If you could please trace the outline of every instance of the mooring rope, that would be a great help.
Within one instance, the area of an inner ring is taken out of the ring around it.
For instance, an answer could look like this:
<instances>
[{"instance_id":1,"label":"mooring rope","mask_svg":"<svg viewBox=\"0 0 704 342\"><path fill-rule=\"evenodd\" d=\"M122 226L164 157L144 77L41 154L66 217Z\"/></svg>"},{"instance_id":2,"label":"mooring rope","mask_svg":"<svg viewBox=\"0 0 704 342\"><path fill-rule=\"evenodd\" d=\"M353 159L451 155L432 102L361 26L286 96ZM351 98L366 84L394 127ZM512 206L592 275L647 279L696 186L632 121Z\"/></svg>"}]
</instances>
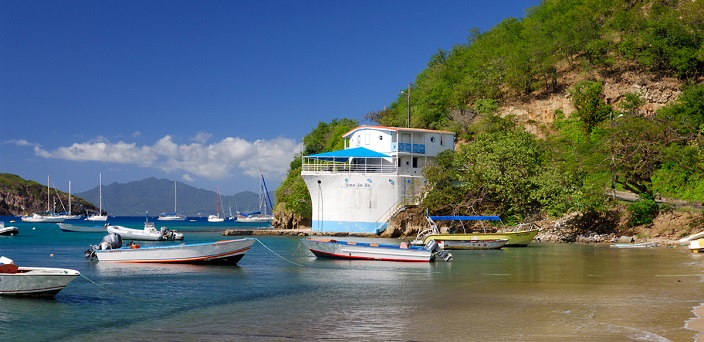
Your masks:
<instances>
[{"instance_id":1,"label":"mooring rope","mask_svg":"<svg viewBox=\"0 0 704 342\"><path fill-rule=\"evenodd\" d=\"M156 300L148 299L136 297L126 295L116 291L110 289L99 284L82 274L80 274L80 276L96 286L104 290L118 295L129 299L144 301L151 302L155 302L159 300Z\"/></svg>"},{"instance_id":2,"label":"mooring rope","mask_svg":"<svg viewBox=\"0 0 704 342\"><path fill-rule=\"evenodd\" d=\"M292 264L299 266L304 267L305 265L294 262L282 256L275 252L258 239L257 238L253 238L273 254L282 259Z\"/></svg>"}]
</instances>

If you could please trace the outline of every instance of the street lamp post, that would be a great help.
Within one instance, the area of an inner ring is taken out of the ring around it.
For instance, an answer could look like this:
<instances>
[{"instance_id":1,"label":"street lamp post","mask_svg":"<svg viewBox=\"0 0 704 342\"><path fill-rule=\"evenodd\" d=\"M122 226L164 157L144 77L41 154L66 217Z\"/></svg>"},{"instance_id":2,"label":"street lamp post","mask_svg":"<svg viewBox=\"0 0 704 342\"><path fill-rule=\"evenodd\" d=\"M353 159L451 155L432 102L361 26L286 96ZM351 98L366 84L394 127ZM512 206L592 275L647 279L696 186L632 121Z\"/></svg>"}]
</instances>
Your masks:
<instances>
[{"instance_id":1,"label":"street lamp post","mask_svg":"<svg viewBox=\"0 0 704 342\"><path fill-rule=\"evenodd\" d=\"M401 94L403 94L407 95L407 128L410 128L411 112L411 82L408 82L408 87L406 91L401 91Z\"/></svg>"}]
</instances>

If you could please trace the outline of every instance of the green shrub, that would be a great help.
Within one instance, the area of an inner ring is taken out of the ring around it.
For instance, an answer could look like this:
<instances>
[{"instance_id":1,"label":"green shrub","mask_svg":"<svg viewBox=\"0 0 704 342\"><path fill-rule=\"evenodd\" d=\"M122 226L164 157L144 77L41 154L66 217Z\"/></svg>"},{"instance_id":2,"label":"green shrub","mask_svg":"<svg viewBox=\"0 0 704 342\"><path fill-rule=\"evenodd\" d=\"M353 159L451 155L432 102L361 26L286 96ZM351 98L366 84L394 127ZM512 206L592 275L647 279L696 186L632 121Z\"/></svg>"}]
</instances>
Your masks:
<instances>
[{"instance_id":1,"label":"green shrub","mask_svg":"<svg viewBox=\"0 0 704 342\"><path fill-rule=\"evenodd\" d=\"M654 218L658 215L658 205L653 199L649 198L644 198L633 203L629 205L628 209L630 217L630 224L633 226L652 223Z\"/></svg>"}]
</instances>

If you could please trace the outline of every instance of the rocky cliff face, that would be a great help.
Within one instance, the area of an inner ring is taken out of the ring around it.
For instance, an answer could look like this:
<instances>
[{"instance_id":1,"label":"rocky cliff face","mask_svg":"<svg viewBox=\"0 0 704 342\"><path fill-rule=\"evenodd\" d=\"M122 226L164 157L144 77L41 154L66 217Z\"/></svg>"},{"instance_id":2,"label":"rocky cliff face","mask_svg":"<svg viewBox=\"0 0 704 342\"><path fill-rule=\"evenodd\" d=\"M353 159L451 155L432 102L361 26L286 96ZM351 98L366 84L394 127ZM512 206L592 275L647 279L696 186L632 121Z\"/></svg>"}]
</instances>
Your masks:
<instances>
[{"instance_id":1,"label":"rocky cliff face","mask_svg":"<svg viewBox=\"0 0 704 342\"><path fill-rule=\"evenodd\" d=\"M569 91L577 82L588 79L602 81L604 86L604 101L617 109L626 94L638 94L643 103L638 110L640 115L649 116L654 115L657 110L676 100L680 96L683 83L676 78L666 77L639 71L633 66L624 65L610 70L596 70L591 74L586 75L580 72L576 68L562 67L561 73L562 77L557 81L559 90L548 94L536 94L505 103L500 110L502 115L516 115L531 133L541 136L545 134L541 127L554 121L556 112L561 110L567 117L576 110L573 104Z\"/></svg>"},{"instance_id":2,"label":"rocky cliff face","mask_svg":"<svg viewBox=\"0 0 704 342\"><path fill-rule=\"evenodd\" d=\"M302 227L310 227L312 223L310 219L305 219L298 215L292 213L284 208L286 203L277 203L273 212L274 218L272 222L272 226L277 229L294 229Z\"/></svg>"},{"instance_id":3,"label":"rocky cliff face","mask_svg":"<svg viewBox=\"0 0 704 342\"><path fill-rule=\"evenodd\" d=\"M25 183L18 183L16 182L12 184L0 183L0 216L18 216L35 213L44 213L47 209L47 191L46 187L35 182L30 182L22 180ZM50 203L49 204L50 209L59 212L67 211L69 206L68 197L67 193L56 191L52 189L52 193L49 196ZM91 212L98 210L94 205L81 199L72 196L71 200L72 214L85 214L86 211Z\"/></svg>"}]
</instances>

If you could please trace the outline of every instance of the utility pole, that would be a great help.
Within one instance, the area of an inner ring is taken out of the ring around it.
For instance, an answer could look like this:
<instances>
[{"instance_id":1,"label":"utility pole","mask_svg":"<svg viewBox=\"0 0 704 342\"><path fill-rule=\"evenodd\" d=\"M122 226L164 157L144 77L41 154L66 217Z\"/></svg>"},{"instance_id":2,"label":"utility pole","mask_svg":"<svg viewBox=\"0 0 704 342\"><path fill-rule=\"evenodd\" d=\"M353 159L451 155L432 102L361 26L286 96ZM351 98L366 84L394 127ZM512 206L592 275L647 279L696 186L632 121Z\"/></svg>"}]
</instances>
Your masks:
<instances>
[{"instance_id":1,"label":"utility pole","mask_svg":"<svg viewBox=\"0 0 704 342\"><path fill-rule=\"evenodd\" d=\"M408 82L407 97L408 116L407 123L407 128L410 128L411 110L411 82Z\"/></svg>"}]
</instances>

